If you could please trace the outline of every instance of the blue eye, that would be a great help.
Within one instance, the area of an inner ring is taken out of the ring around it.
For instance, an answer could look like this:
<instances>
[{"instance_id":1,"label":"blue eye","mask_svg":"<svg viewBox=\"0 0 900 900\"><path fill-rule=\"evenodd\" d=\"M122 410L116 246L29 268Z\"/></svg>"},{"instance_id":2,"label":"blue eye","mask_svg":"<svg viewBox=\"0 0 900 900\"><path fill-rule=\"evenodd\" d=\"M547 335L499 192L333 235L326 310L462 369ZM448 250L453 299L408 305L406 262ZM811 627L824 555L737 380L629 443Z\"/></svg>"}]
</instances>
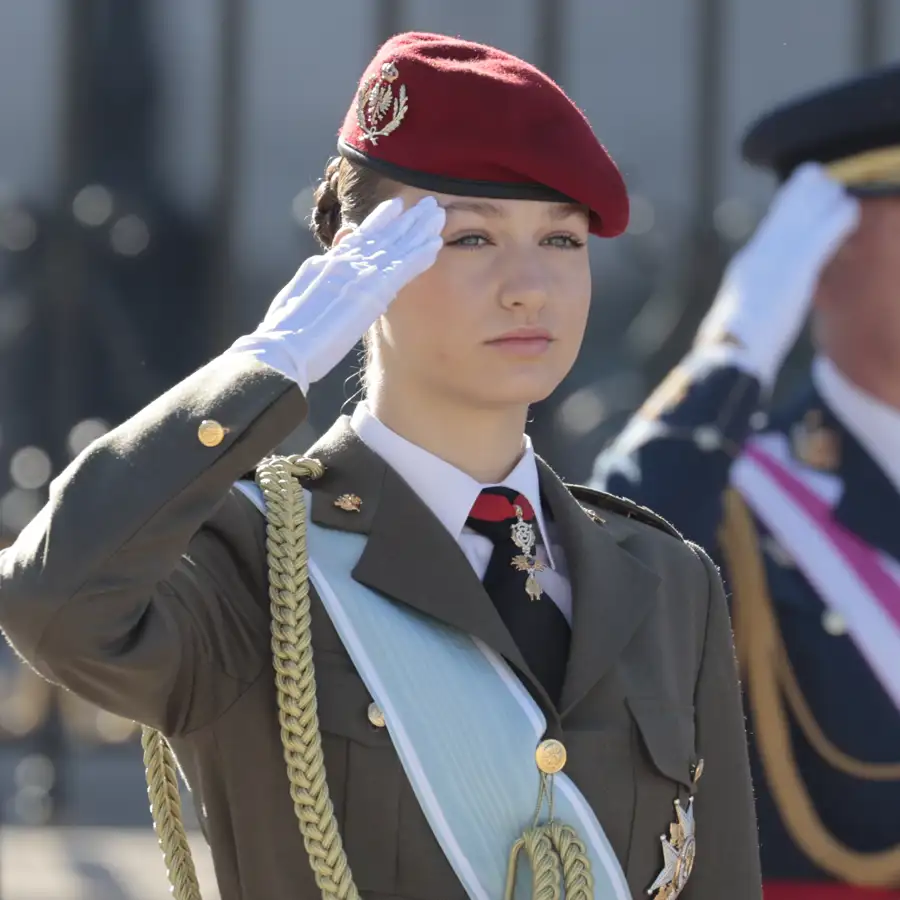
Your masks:
<instances>
[{"instance_id":1,"label":"blue eye","mask_svg":"<svg viewBox=\"0 0 900 900\"><path fill-rule=\"evenodd\" d=\"M560 234L548 237L544 242L547 245L564 249L577 249L585 246L585 242L573 235L567 234Z\"/></svg>"},{"instance_id":2,"label":"blue eye","mask_svg":"<svg viewBox=\"0 0 900 900\"><path fill-rule=\"evenodd\" d=\"M549 236L541 241L541 246L548 246L561 249L578 249L585 246L585 242L572 234L558 234ZM492 241L486 236L482 234L466 234L447 242L445 246L455 246L466 249L472 249L490 245Z\"/></svg>"},{"instance_id":3,"label":"blue eye","mask_svg":"<svg viewBox=\"0 0 900 900\"><path fill-rule=\"evenodd\" d=\"M485 236L478 234L468 234L449 242L448 246L458 246L466 248L471 248L485 245L489 242Z\"/></svg>"}]
</instances>

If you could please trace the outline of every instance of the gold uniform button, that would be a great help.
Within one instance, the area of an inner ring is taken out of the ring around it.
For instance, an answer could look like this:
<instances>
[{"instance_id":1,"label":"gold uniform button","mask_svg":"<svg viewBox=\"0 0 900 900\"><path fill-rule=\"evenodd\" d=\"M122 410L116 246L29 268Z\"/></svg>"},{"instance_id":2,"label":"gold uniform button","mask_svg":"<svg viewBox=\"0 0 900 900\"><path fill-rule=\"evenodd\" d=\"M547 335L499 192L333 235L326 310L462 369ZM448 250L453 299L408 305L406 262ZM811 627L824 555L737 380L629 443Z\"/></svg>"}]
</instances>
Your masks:
<instances>
[{"instance_id":1,"label":"gold uniform button","mask_svg":"<svg viewBox=\"0 0 900 900\"><path fill-rule=\"evenodd\" d=\"M376 728L383 728L385 725L385 721L383 713L376 703L373 702L368 705L367 715L369 722Z\"/></svg>"},{"instance_id":2,"label":"gold uniform button","mask_svg":"<svg viewBox=\"0 0 900 900\"><path fill-rule=\"evenodd\" d=\"M567 752L565 747L560 741L553 739L548 739L541 742L536 749L535 758L539 770L545 774L556 774L564 768L567 758Z\"/></svg>"},{"instance_id":3,"label":"gold uniform button","mask_svg":"<svg viewBox=\"0 0 900 900\"><path fill-rule=\"evenodd\" d=\"M198 439L205 447L217 447L223 440L227 430L218 422L214 420L203 420L198 427Z\"/></svg>"}]
</instances>

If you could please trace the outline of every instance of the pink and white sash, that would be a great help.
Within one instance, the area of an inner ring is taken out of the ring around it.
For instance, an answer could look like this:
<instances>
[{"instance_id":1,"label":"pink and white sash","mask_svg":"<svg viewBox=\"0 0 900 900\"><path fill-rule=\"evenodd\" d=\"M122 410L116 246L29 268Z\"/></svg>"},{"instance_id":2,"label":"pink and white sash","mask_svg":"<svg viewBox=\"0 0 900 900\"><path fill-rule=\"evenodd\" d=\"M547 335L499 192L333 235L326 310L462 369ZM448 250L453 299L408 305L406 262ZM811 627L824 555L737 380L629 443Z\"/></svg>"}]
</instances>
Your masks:
<instances>
[{"instance_id":1,"label":"pink and white sash","mask_svg":"<svg viewBox=\"0 0 900 900\"><path fill-rule=\"evenodd\" d=\"M896 706L900 711L900 561L873 547L833 519L831 510L839 498L842 486L838 477L804 468L792 457L786 436L781 435L763 435L752 440L732 469L732 483L755 514L792 558L827 607L840 615L846 624L848 633Z\"/></svg>"}]
</instances>

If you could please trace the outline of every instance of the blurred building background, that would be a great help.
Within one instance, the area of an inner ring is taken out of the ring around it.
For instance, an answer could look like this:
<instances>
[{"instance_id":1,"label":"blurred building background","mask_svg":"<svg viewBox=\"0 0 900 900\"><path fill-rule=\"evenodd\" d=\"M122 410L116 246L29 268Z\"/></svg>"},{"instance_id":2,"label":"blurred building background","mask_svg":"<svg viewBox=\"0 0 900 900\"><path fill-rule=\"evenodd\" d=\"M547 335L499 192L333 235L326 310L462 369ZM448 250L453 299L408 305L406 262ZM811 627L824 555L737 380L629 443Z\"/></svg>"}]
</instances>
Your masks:
<instances>
[{"instance_id":1,"label":"blurred building background","mask_svg":"<svg viewBox=\"0 0 900 900\"><path fill-rule=\"evenodd\" d=\"M380 40L399 29L435 30L496 44L536 63L558 79L584 110L622 168L633 195L633 223L623 239L593 246L595 297L587 343L576 370L554 398L535 410L532 431L539 450L571 481L585 478L595 453L682 353L714 292L724 261L754 228L772 192L771 181L740 163L738 135L765 107L805 89L900 57L900 2L891 0L246 0L0 0L0 542L11 540L42 504L49 481L79 450L255 325L274 293L315 247L305 228L311 197L362 69ZM164 870L152 843L135 728L46 688L5 654L0 669L0 900L166 897ZM353 360L314 390L312 420L293 437L291 449L302 450L356 392Z\"/></svg>"}]
</instances>

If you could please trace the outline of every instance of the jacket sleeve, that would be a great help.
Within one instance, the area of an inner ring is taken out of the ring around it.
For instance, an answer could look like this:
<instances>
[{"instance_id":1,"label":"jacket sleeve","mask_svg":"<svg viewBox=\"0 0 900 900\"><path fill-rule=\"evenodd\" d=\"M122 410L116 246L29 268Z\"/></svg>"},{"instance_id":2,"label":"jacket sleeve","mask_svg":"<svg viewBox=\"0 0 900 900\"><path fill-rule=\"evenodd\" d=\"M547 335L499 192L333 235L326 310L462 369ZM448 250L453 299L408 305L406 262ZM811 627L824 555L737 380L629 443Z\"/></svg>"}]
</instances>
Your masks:
<instances>
[{"instance_id":1,"label":"jacket sleeve","mask_svg":"<svg viewBox=\"0 0 900 900\"><path fill-rule=\"evenodd\" d=\"M622 432L596 460L590 486L636 501L671 522L686 538L708 548L716 547L716 535L722 515L721 498L729 482L730 470L752 429L753 414L760 409L760 382L723 357L695 352L670 373Z\"/></svg>"},{"instance_id":2,"label":"jacket sleeve","mask_svg":"<svg viewBox=\"0 0 900 900\"><path fill-rule=\"evenodd\" d=\"M707 900L727 896L733 900L760 900L762 894L757 824L751 780L745 727L732 634L721 578L709 557L699 547L693 546L706 568L709 581L709 601L704 645L695 694L696 743L698 758L705 760L695 797L696 859L693 873L684 891L684 900Z\"/></svg>"},{"instance_id":3,"label":"jacket sleeve","mask_svg":"<svg viewBox=\"0 0 900 900\"><path fill-rule=\"evenodd\" d=\"M0 556L0 626L16 651L44 677L113 712L176 735L201 726L222 713L251 684L265 663L266 601L263 539L259 516L231 486L287 437L306 416L306 401L296 384L248 355L219 356L84 451L51 484L48 503ZM224 439L212 448L199 441L198 428L203 420L214 420L226 429Z\"/></svg>"}]
</instances>

